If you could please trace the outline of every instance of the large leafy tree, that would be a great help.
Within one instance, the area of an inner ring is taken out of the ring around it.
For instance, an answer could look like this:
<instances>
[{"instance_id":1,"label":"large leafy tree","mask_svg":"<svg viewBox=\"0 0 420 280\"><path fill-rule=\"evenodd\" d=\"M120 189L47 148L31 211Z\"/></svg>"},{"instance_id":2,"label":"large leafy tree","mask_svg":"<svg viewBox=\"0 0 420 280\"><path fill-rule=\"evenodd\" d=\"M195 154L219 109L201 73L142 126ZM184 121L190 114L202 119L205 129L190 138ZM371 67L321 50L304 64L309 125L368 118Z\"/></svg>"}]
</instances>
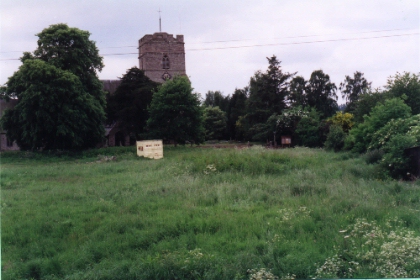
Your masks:
<instances>
[{"instance_id":1,"label":"large leafy tree","mask_svg":"<svg viewBox=\"0 0 420 280\"><path fill-rule=\"evenodd\" d=\"M248 98L248 86L243 89L236 89L229 101L228 130L229 138L233 139L233 138L238 140L243 138L243 132L239 127L239 119L246 115L246 102Z\"/></svg>"},{"instance_id":2,"label":"large leafy tree","mask_svg":"<svg viewBox=\"0 0 420 280\"><path fill-rule=\"evenodd\" d=\"M16 94L19 102L14 109L6 111L1 120L2 126L7 132L9 139L15 140L22 150L34 150L42 148L46 150L54 149L75 149L93 147L101 141L104 133L103 127L104 113L102 106L94 97L86 92L79 78L71 72L62 70L41 60L31 59L25 61L19 69L9 80L7 90Z\"/></svg>"},{"instance_id":3,"label":"large leafy tree","mask_svg":"<svg viewBox=\"0 0 420 280\"><path fill-rule=\"evenodd\" d=\"M314 108L318 111L325 117L330 117L338 110L336 90L335 84L330 81L330 77L321 70L317 70L312 73L307 85L306 89L307 95L307 105Z\"/></svg>"},{"instance_id":4,"label":"large leafy tree","mask_svg":"<svg viewBox=\"0 0 420 280\"><path fill-rule=\"evenodd\" d=\"M380 104L383 104L387 98L387 94L385 94L377 89L373 90L370 90L359 95L357 102L355 104L353 112L355 121L357 123L361 123L364 121L364 117L365 115L369 115L372 109L376 106Z\"/></svg>"},{"instance_id":5,"label":"large leafy tree","mask_svg":"<svg viewBox=\"0 0 420 280\"><path fill-rule=\"evenodd\" d=\"M227 127L227 122L226 113L221 110L218 106L214 107L209 106L204 109L204 118L205 136L206 140L218 140L222 139Z\"/></svg>"},{"instance_id":6,"label":"large leafy tree","mask_svg":"<svg viewBox=\"0 0 420 280\"><path fill-rule=\"evenodd\" d=\"M207 91L205 99L203 103L206 106L219 107L222 111L227 112L229 105L230 96L223 96L221 92L219 91Z\"/></svg>"},{"instance_id":7,"label":"large leafy tree","mask_svg":"<svg viewBox=\"0 0 420 280\"><path fill-rule=\"evenodd\" d=\"M405 94L408 98L404 99L406 104L411 107L413 114L420 114L420 74L414 74L405 72L402 74L398 73L394 76L390 77L387 82L386 88L390 96L395 97L401 97Z\"/></svg>"},{"instance_id":8,"label":"large leafy tree","mask_svg":"<svg viewBox=\"0 0 420 280\"><path fill-rule=\"evenodd\" d=\"M339 88L342 94L342 97L346 99L346 107L345 112L352 112L355 110L356 104L361 94L370 88L371 82L369 82L363 77L363 73L356 71L353 76L353 78L349 76L345 76L345 80L340 84Z\"/></svg>"},{"instance_id":9,"label":"large leafy tree","mask_svg":"<svg viewBox=\"0 0 420 280\"><path fill-rule=\"evenodd\" d=\"M157 88L158 83L154 82L145 76L144 72L136 67L133 67L126 72L121 79L121 82L114 94L109 94L107 97L107 122L109 123L118 122L122 129L134 135L138 140L144 131L148 117L149 119L148 107L152 101L153 91Z\"/></svg>"},{"instance_id":10,"label":"large leafy tree","mask_svg":"<svg viewBox=\"0 0 420 280\"><path fill-rule=\"evenodd\" d=\"M259 126L267 121L269 117L275 114L281 114L282 110L286 108L286 97L288 93L289 80L294 74L283 72L280 65L281 62L274 55L270 58L267 58L269 65L267 71L264 73L260 71L256 72L254 76L250 78L249 93L249 97L247 101L247 118L251 129L255 125Z\"/></svg>"},{"instance_id":11,"label":"large leafy tree","mask_svg":"<svg viewBox=\"0 0 420 280\"><path fill-rule=\"evenodd\" d=\"M105 104L105 100L103 90L103 86L97 76L97 71L101 71L104 66L102 57L101 57L94 41L89 39L90 35L88 31L81 30L77 28L72 28L64 24L56 24L44 29L41 33L37 34L39 38L37 43L38 47L33 53L33 57L40 59L60 69L69 71L78 76L84 87L87 92L95 97L99 101Z\"/></svg>"},{"instance_id":12,"label":"large leafy tree","mask_svg":"<svg viewBox=\"0 0 420 280\"><path fill-rule=\"evenodd\" d=\"M2 126L7 130L8 136L11 140L16 140L22 149L76 149L92 147L102 140L104 133L103 123L105 119L104 109L105 103L105 97L102 86L95 71L101 71L103 66L102 60L93 41L89 40L89 32L69 27L65 24L55 24L45 29L37 35L39 37L37 49L32 53L25 52L22 59L23 64L8 81L2 91L5 98L15 98L19 100L16 107L5 114L2 120Z\"/></svg>"},{"instance_id":13,"label":"large leafy tree","mask_svg":"<svg viewBox=\"0 0 420 280\"><path fill-rule=\"evenodd\" d=\"M307 84L308 82L301 76L296 76L291 80L289 88L290 92L288 96L288 99L290 106L295 107L299 106L304 107L306 107L307 103L307 97L306 92Z\"/></svg>"},{"instance_id":14,"label":"large leafy tree","mask_svg":"<svg viewBox=\"0 0 420 280\"><path fill-rule=\"evenodd\" d=\"M149 109L150 116L147 122L147 126L151 137L162 138L168 140L172 140L176 143L185 143L185 141L193 141L200 144L204 139L203 115L198 94L193 93L193 89L187 77L182 76L178 76L173 79L165 82L153 96Z\"/></svg>"}]
</instances>

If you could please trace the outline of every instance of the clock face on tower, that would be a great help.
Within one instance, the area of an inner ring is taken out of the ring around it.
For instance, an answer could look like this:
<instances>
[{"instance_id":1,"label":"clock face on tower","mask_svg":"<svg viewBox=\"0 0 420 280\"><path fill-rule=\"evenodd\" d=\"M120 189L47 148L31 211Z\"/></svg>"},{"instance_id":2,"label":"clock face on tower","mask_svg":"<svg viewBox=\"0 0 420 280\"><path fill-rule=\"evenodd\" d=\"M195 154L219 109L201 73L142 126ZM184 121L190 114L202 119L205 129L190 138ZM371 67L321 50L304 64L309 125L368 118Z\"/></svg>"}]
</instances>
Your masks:
<instances>
[{"instance_id":1,"label":"clock face on tower","mask_svg":"<svg viewBox=\"0 0 420 280\"><path fill-rule=\"evenodd\" d=\"M172 76L166 71L165 71L162 76L162 79L166 81L167 80L172 78Z\"/></svg>"}]
</instances>

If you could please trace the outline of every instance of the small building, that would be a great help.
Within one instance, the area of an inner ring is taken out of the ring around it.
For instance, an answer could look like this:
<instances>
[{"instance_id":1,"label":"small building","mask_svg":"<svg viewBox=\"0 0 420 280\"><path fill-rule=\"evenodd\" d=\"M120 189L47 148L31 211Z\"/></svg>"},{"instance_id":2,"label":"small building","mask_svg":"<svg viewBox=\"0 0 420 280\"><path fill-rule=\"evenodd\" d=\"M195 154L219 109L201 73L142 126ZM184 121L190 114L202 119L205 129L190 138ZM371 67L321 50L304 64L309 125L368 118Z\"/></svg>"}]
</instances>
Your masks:
<instances>
[{"instance_id":1,"label":"small building","mask_svg":"<svg viewBox=\"0 0 420 280\"><path fill-rule=\"evenodd\" d=\"M115 124L107 125L105 127L105 140L106 142L104 146L107 147L121 146L125 146L134 145L134 143L131 143L129 134L124 132L124 130L120 128L119 123L113 123Z\"/></svg>"},{"instance_id":2,"label":"small building","mask_svg":"<svg viewBox=\"0 0 420 280\"><path fill-rule=\"evenodd\" d=\"M292 142L291 140L291 136L281 136L281 141L282 147L286 147L284 146L290 147Z\"/></svg>"},{"instance_id":3,"label":"small building","mask_svg":"<svg viewBox=\"0 0 420 280\"><path fill-rule=\"evenodd\" d=\"M142 141L137 141L136 143L137 151L137 155L140 156L154 159L158 159L163 158L163 145L162 140L144 140Z\"/></svg>"}]
</instances>

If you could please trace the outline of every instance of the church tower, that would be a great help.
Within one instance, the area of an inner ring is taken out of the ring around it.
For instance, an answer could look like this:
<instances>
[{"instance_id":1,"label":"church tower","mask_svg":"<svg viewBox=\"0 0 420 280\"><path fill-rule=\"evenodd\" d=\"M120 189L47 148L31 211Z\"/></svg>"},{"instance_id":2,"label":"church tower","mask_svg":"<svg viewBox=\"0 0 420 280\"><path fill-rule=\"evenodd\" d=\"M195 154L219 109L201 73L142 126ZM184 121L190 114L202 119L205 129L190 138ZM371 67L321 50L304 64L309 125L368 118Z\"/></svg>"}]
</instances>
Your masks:
<instances>
[{"instance_id":1,"label":"church tower","mask_svg":"<svg viewBox=\"0 0 420 280\"><path fill-rule=\"evenodd\" d=\"M146 76L147 76L152 80L156 82L163 83L165 80L170 79L177 75L186 75L185 60L184 35L178 35L174 36L165 32L158 32L151 35L146 35L139 40L139 69L144 70Z\"/></svg>"}]
</instances>

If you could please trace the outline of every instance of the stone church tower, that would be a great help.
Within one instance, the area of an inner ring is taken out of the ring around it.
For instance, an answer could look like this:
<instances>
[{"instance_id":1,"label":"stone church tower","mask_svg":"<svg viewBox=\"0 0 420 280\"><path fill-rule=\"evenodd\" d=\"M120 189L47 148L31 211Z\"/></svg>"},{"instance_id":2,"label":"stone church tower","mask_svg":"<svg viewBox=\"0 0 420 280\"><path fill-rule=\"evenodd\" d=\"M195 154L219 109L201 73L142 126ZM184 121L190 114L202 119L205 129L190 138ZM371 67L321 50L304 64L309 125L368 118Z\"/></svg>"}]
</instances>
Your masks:
<instances>
[{"instance_id":1,"label":"stone church tower","mask_svg":"<svg viewBox=\"0 0 420 280\"><path fill-rule=\"evenodd\" d=\"M139 69L144 70L146 76L148 76L153 81L161 83L168 79L170 79L177 75L186 75L184 39L183 35L176 35L176 37L165 32L158 32L151 35L146 35L139 40Z\"/></svg>"}]
</instances>

